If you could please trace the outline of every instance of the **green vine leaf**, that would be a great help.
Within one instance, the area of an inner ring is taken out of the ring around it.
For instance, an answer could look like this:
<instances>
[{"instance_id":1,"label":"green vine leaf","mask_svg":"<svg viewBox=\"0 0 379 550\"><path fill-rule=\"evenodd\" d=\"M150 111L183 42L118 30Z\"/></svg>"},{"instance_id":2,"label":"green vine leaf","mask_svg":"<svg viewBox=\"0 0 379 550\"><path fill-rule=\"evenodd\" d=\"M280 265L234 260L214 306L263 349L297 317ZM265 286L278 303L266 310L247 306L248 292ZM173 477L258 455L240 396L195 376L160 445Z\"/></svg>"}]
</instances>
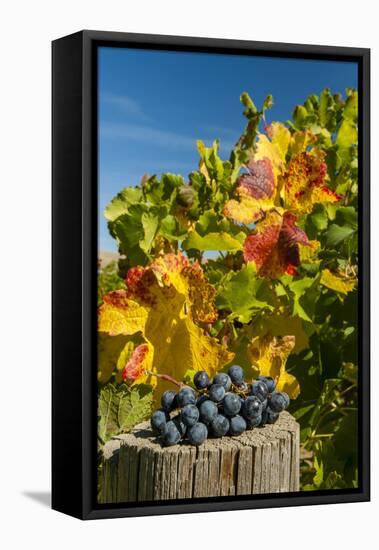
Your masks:
<instances>
[{"instance_id":1,"label":"green vine leaf","mask_svg":"<svg viewBox=\"0 0 379 550\"><path fill-rule=\"evenodd\" d=\"M240 322L247 323L251 320L253 314L260 310L264 310L273 311L273 306L270 302L273 296L270 293L267 282L263 278L259 278L256 273L256 266L252 263L247 263L239 272L228 275L222 283L217 296L216 303L219 308L229 310L232 318L237 318Z\"/></svg>"},{"instance_id":2,"label":"green vine leaf","mask_svg":"<svg viewBox=\"0 0 379 550\"><path fill-rule=\"evenodd\" d=\"M108 384L100 390L98 401L98 434L103 444L117 434L129 432L131 428L148 417L152 410L153 395L151 386L145 385L138 385L131 387L121 383L118 387L112 384Z\"/></svg>"}]
</instances>

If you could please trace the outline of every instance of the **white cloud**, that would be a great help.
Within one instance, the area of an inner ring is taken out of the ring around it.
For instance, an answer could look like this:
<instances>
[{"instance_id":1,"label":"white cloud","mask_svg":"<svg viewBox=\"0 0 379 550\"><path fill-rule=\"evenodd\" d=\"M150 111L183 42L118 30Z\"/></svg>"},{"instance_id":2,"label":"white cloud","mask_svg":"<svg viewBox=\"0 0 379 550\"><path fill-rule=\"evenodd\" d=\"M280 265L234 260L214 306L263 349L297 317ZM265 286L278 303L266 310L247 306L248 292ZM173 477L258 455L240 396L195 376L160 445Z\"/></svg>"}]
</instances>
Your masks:
<instances>
[{"instance_id":1,"label":"white cloud","mask_svg":"<svg viewBox=\"0 0 379 550\"><path fill-rule=\"evenodd\" d=\"M120 110L124 113L131 116L135 117L143 121L149 121L150 119L143 110L143 109L139 102L130 97L124 95L120 95L112 93L103 93L100 98L100 102L103 102L109 105L112 105Z\"/></svg>"},{"instance_id":2,"label":"white cloud","mask_svg":"<svg viewBox=\"0 0 379 550\"><path fill-rule=\"evenodd\" d=\"M196 149L196 143L197 139L203 139L207 144L211 144L211 139L204 138L204 136L191 137L179 133L158 129L148 126L127 123L123 124L101 122L100 125L100 136L103 140L107 138L114 139L128 139L132 141L147 143L169 149L192 150ZM232 141L228 142L223 141L221 144L221 151L229 153L234 144Z\"/></svg>"}]
</instances>

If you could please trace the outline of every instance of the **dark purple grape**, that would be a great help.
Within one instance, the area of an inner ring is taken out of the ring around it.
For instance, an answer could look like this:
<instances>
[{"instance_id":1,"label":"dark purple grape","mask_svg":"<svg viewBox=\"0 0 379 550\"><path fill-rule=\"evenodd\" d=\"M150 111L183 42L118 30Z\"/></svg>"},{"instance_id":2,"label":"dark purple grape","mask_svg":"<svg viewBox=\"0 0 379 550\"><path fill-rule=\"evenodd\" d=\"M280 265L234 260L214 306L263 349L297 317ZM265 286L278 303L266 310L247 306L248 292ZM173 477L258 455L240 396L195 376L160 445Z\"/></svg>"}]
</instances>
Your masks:
<instances>
[{"instance_id":1,"label":"dark purple grape","mask_svg":"<svg viewBox=\"0 0 379 550\"><path fill-rule=\"evenodd\" d=\"M218 413L218 409L216 403L208 399L199 405L200 417L201 421L207 424L211 423L212 420L216 417Z\"/></svg>"},{"instance_id":2,"label":"dark purple grape","mask_svg":"<svg viewBox=\"0 0 379 550\"><path fill-rule=\"evenodd\" d=\"M223 385L219 384L212 384L209 388L208 393L210 400L215 401L213 402L218 403L222 401L225 395L225 389Z\"/></svg>"},{"instance_id":3,"label":"dark purple grape","mask_svg":"<svg viewBox=\"0 0 379 550\"><path fill-rule=\"evenodd\" d=\"M196 405L199 409L202 403L210 399L209 398L207 395L203 394L204 395L199 396L196 401Z\"/></svg>"},{"instance_id":4,"label":"dark purple grape","mask_svg":"<svg viewBox=\"0 0 379 550\"><path fill-rule=\"evenodd\" d=\"M229 420L224 416L220 414L219 414L212 420L211 425L212 434L217 437L221 437L225 435L226 435L229 430Z\"/></svg>"},{"instance_id":5,"label":"dark purple grape","mask_svg":"<svg viewBox=\"0 0 379 550\"><path fill-rule=\"evenodd\" d=\"M279 416L279 413L276 413L271 410L270 407L266 407L268 408L262 413L262 420L260 425L263 426L266 424L271 424L275 423Z\"/></svg>"},{"instance_id":6,"label":"dark purple grape","mask_svg":"<svg viewBox=\"0 0 379 550\"><path fill-rule=\"evenodd\" d=\"M230 424L229 431L230 435L237 436L241 434L247 429L247 425L246 421L242 416L238 415L235 416L229 419Z\"/></svg>"},{"instance_id":7,"label":"dark purple grape","mask_svg":"<svg viewBox=\"0 0 379 550\"><path fill-rule=\"evenodd\" d=\"M272 411L276 413L280 413L281 412L285 409L287 404L287 400L285 396L281 393L277 392L274 392L269 400L269 406Z\"/></svg>"},{"instance_id":8,"label":"dark purple grape","mask_svg":"<svg viewBox=\"0 0 379 550\"><path fill-rule=\"evenodd\" d=\"M266 423L269 424L273 424L276 422L279 417L279 413L277 413L273 411L268 407L266 411Z\"/></svg>"},{"instance_id":9,"label":"dark purple grape","mask_svg":"<svg viewBox=\"0 0 379 550\"><path fill-rule=\"evenodd\" d=\"M290 398L286 392L281 392L285 400L286 404L285 409L287 409L290 404Z\"/></svg>"},{"instance_id":10,"label":"dark purple grape","mask_svg":"<svg viewBox=\"0 0 379 550\"><path fill-rule=\"evenodd\" d=\"M196 446L200 445L207 439L208 435L208 430L205 424L201 423L202 422L197 422L192 426L188 429L187 434L188 440L192 445L196 445Z\"/></svg>"},{"instance_id":11,"label":"dark purple grape","mask_svg":"<svg viewBox=\"0 0 379 550\"><path fill-rule=\"evenodd\" d=\"M244 372L242 368L238 365L233 365L229 368L228 373L229 375L233 384L239 386L244 383Z\"/></svg>"},{"instance_id":12,"label":"dark purple grape","mask_svg":"<svg viewBox=\"0 0 379 550\"><path fill-rule=\"evenodd\" d=\"M181 408L188 404L195 404L196 402L196 395L195 391L191 388L187 386L186 386L182 388L181 388L177 395L176 399L179 407Z\"/></svg>"},{"instance_id":13,"label":"dark purple grape","mask_svg":"<svg viewBox=\"0 0 379 550\"><path fill-rule=\"evenodd\" d=\"M153 432L157 435L161 435L165 432L167 422L170 420L170 417L166 410L162 409L159 409L153 413L151 417L151 425Z\"/></svg>"},{"instance_id":14,"label":"dark purple grape","mask_svg":"<svg viewBox=\"0 0 379 550\"><path fill-rule=\"evenodd\" d=\"M263 412L262 414L253 418L246 420L248 430L256 427L262 425L262 418Z\"/></svg>"},{"instance_id":15,"label":"dark purple grape","mask_svg":"<svg viewBox=\"0 0 379 550\"><path fill-rule=\"evenodd\" d=\"M241 408L241 401L240 397L236 394L231 392L227 392L229 393L226 393L222 402L222 406L225 416L231 417L234 416L239 413L239 412Z\"/></svg>"},{"instance_id":16,"label":"dark purple grape","mask_svg":"<svg viewBox=\"0 0 379 550\"><path fill-rule=\"evenodd\" d=\"M166 429L165 432L162 437L162 441L165 446L171 446L177 444L181 440L182 436L181 430L179 428L177 424L174 420L170 420L166 425Z\"/></svg>"},{"instance_id":17,"label":"dark purple grape","mask_svg":"<svg viewBox=\"0 0 379 550\"><path fill-rule=\"evenodd\" d=\"M207 388L210 383L210 380L208 375L206 371L197 371L194 377L194 384L196 388L200 390L205 389Z\"/></svg>"},{"instance_id":18,"label":"dark purple grape","mask_svg":"<svg viewBox=\"0 0 379 550\"><path fill-rule=\"evenodd\" d=\"M263 381L266 385L269 393L271 393L275 391L276 384L274 379L272 377L266 376L259 376L258 379L259 381Z\"/></svg>"},{"instance_id":19,"label":"dark purple grape","mask_svg":"<svg viewBox=\"0 0 379 550\"><path fill-rule=\"evenodd\" d=\"M251 390L251 394L255 396L259 396L263 398L263 400L267 397L268 393L268 389L266 383L261 380L260 380L253 382Z\"/></svg>"},{"instance_id":20,"label":"dark purple grape","mask_svg":"<svg viewBox=\"0 0 379 550\"><path fill-rule=\"evenodd\" d=\"M161 401L162 408L169 412L176 408L177 408L177 395L176 391L172 390L167 390L162 394Z\"/></svg>"},{"instance_id":21,"label":"dark purple grape","mask_svg":"<svg viewBox=\"0 0 379 550\"><path fill-rule=\"evenodd\" d=\"M198 422L199 416L200 415L199 410L196 405L190 404L184 406L180 413L181 419L184 425L188 427L192 426Z\"/></svg>"},{"instance_id":22,"label":"dark purple grape","mask_svg":"<svg viewBox=\"0 0 379 550\"><path fill-rule=\"evenodd\" d=\"M255 396L250 396L245 399L242 408L242 414L246 420L250 420L262 414L262 404L259 398Z\"/></svg>"},{"instance_id":23,"label":"dark purple grape","mask_svg":"<svg viewBox=\"0 0 379 550\"><path fill-rule=\"evenodd\" d=\"M228 374L224 373L219 373L214 377L213 382L213 384L219 384L223 386L226 392L230 390L232 383L232 382Z\"/></svg>"}]
</instances>

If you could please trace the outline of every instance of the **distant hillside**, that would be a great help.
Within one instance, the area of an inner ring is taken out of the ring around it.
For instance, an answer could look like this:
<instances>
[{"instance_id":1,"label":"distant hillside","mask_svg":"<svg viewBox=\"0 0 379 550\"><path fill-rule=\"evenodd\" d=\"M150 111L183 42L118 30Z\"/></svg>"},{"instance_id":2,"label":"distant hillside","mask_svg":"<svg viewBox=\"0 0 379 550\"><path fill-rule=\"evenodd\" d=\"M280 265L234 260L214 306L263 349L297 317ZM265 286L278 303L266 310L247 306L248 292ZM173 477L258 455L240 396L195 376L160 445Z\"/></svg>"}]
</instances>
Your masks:
<instances>
[{"instance_id":1,"label":"distant hillside","mask_svg":"<svg viewBox=\"0 0 379 550\"><path fill-rule=\"evenodd\" d=\"M99 250L98 257L101 263L101 267L103 268L113 261L117 262L119 258L119 254L117 252L105 251L100 251Z\"/></svg>"}]
</instances>

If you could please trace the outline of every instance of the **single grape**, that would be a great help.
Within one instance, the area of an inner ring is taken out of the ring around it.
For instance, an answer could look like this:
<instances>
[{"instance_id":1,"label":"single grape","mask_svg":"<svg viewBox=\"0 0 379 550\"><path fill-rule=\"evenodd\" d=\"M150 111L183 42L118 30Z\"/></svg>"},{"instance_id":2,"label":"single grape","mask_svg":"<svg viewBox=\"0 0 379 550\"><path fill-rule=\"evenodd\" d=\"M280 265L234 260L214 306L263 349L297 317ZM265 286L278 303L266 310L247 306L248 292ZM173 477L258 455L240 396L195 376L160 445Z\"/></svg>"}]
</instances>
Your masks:
<instances>
[{"instance_id":1,"label":"single grape","mask_svg":"<svg viewBox=\"0 0 379 550\"><path fill-rule=\"evenodd\" d=\"M248 420L246 420L248 429L251 429L258 426L262 424L262 413L261 415L254 417Z\"/></svg>"},{"instance_id":2,"label":"single grape","mask_svg":"<svg viewBox=\"0 0 379 550\"><path fill-rule=\"evenodd\" d=\"M196 445L196 446L200 445L207 439L208 435L208 430L205 424L200 422L197 422L192 426L188 429L187 434L188 440L192 445Z\"/></svg>"},{"instance_id":3,"label":"single grape","mask_svg":"<svg viewBox=\"0 0 379 550\"><path fill-rule=\"evenodd\" d=\"M233 365L229 368L228 373L231 379L232 383L238 386L242 384L244 381L244 372L242 368L238 365Z\"/></svg>"},{"instance_id":4,"label":"single grape","mask_svg":"<svg viewBox=\"0 0 379 550\"><path fill-rule=\"evenodd\" d=\"M210 380L208 374L204 371L197 371L194 377L194 384L197 389L201 390L207 388L210 383Z\"/></svg>"},{"instance_id":5,"label":"single grape","mask_svg":"<svg viewBox=\"0 0 379 550\"><path fill-rule=\"evenodd\" d=\"M166 424L170 419L169 415L166 410L162 409L159 409L153 413L151 417L151 426L153 431L156 435L163 434L166 428Z\"/></svg>"},{"instance_id":6,"label":"single grape","mask_svg":"<svg viewBox=\"0 0 379 550\"><path fill-rule=\"evenodd\" d=\"M232 382L228 374L224 373L217 373L213 380L213 384L219 384L223 386L226 392L230 390Z\"/></svg>"},{"instance_id":7,"label":"single grape","mask_svg":"<svg viewBox=\"0 0 379 550\"><path fill-rule=\"evenodd\" d=\"M237 436L241 434L247 429L247 425L246 421L242 416L238 415L235 416L231 418L230 417L229 423L230 421L229 433L234 436Z\"/></svg>"},{"instance_id":8,"label":"single grape","mask_svg":"<svg viewBox=\"0 0 379 550\"><path fill-rule=\"evenodd\" d=\"M242 411L242 415L243 415L245 419L250 420L262 414L262 404L260 400L255 396L250 396L245 399L245 400L243 404Z\"/></svg>"},{"instance_id":9,"label":"single grape","mask_svg":"<svg viewBox=\"0 0 379 550\"><path fill-rule=\"evenodd\" d=\"M266 384L264 381L260 380L259 381L255 381L252 385L251 392L252 395L256 396L260 395L264 399L266 398L268 393L268 389Z\"/></svg>"},{"instance_id":10,"label":"single grape","mask_svg":"<svg viewBox=\"0 0 379 550\"><path fill-rule=\"evenodd\" d=\"M213 434L217 437L221 437L225 435L229 430L229 420L224 416L220 414L217 414L215 418L212 420L211 425L211 429Z\"/></svg>"},{"instance_id":11,"label":"single grape","mask_svg":"<svg viewBox=\"0 0 379 550\"><path fill-rule=\"evenodd\" d=\"M209 424L216 416L218 413L218 409L216 403L208 399L201 403L199 407L201 421L205 423L205 424Z\"/></svg>"},{"instance_id":12,"label":"single grape","mask_svg":"<svg viewBox=\"0 0 379 550\"><path fill-rule=\"evenodd\" d=\"M229 393L226 393L222 402L223 411L225 415L230 417L235 415L238 414L241 408L241 401L240 397L236 394L231 392L227 392Z\"/></svg>"},{"instance_id":13,"label":"single grape","mask_svg":"<svg viewBox=\"0 0 379 550\"><path fill-rule=\"evenodd\" d=\"M269 401L269 406L272 411L276 413L280 413L281 412L285 409L287 404L287 400L285 396L281 393L280 392L276 392L271 395L271 397Z\"/></svg>"},{"instance_id":14,"label":"single grape","mask_svg":"<svg viewBox=\"0 0 379 550\"><path fill-rule=\"evenodd\" d=\"M177 402L179 407L181 408L188 404L195 404L196 402L196 395L195 391L191 388L187 386L186 386L182 388L181 388L177 395Z\"/></svg>"},{"instance_id":15,"label":"single grape","mask_svg":"<svg viewBox=\"0 0 379 550\"><path fill-rule=\"evenodd\" d=\"M169 412L176 408L177 406L177 395L176 391L172 390L168 390L163 393L163 394L161 398L161 402L162 408Z\"/></svg>"},{"instance_id":16,"label":"single grape","mask_svg":"<svg viewBox=\"0 0 379 550\"><path fill-rule=\"evenodd\" d=\"M198 422L199 416L200 415L199 410L196 405L190 404L186 405L185 405L181 411L181 422L188 427L192 426Z\"/></svg>"},{"instance_id":17,"label":"single grape","mask_svg":"<svg viewBox=\"0 0 379 550\"><path fill-rule=\"evenodd\" d=\"M223 399L225 395L225 389L223 385L215 383L210 386L208 392L209 398L216 403L221 402Z\"/></svg>"},{"instance_id":18,"label":"single grape","mask_svg":"<svg viewBox=\"0 0 379 550\"><path fill-rule=\"evenodd\" d=\"M177 424L178 423L173 420L171 420L166 424L166 428L165 432L162 437L162 441L165 446L171 446L177 444L181 440L182 436L182 434Z\"/></svg>"},{"instance_id":19,"label":"single grape","mask_svg":"<svg viewBox=\"0 0 379 550\"><path fill-rule=\"evenodd\" d=\"M290 404L290 398L286 392L281 392L283 397L284 397L286 404L285 409L287 409Z\"/></svg>"},{"instance_id":20,"label":"single grape","mask_svg":"<svg viewBox=\"0 0 379 550\"><path fill-rule=\"evenodd\" d=\"M202 394L204 395L199 396L196 401L196 406L199 408L201 404L209 399L208 395Z\"/></svg>"},{"instance_id":21,"label":"single grape","mask_svg":"<svg viewBox=\"0 0 379 550\"><path fill-rule=\"evenodd\" d=\"M279 416L279 413L273 411L268 407L266 411L266 423L269 424L274 424L277 420Z\"/></svg>"},{"instance_id":22,"label":"single grape","mask_svg":"<svg viewBox=\"0 0 379 550\"><path fill-rule=\"evenodd\" d=\"M279 413L276 413L271 410L270 407L266 407L268 408L262 413L262 420L260 425L263 426L266 424L271 424L275 423L279 416Z\"/></svg>"},{"instance_id":23,"label":"single grape","mask_svg":"<svg viewBox=\"0 0 379 550\"><path fill-rule=\"evenodd\" d=\"M261 381L263 381L266 385L269 393L271 393L275 391L276 384L274 379L272 377L266 376L258 376L258 380Z\"/></svg>"}]
</instances>

